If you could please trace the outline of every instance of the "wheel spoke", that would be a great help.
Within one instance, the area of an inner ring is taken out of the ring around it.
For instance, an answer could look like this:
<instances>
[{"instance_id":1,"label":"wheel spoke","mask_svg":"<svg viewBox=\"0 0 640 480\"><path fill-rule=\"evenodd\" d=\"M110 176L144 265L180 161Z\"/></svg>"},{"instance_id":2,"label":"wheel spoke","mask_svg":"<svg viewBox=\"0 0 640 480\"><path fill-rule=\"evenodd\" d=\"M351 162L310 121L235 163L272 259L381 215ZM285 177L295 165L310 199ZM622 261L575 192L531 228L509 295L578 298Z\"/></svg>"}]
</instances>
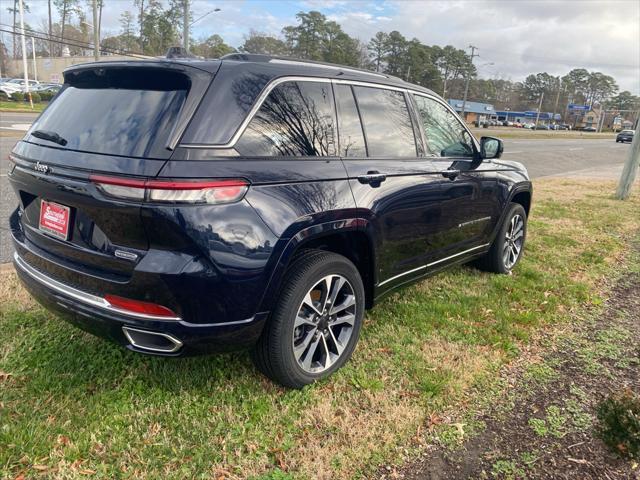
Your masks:
<instances>
[{"instance_id":1,"label":"wheel spoke","mask_svg":"<svg viewBox=\"0 0 640 480\"><path fill-rule=\"evenodd\" d=\"M325 353L325 357L324 368L325 369L329 368L332 363L330 353L326 339L324 335L321 335L321 338Z\"/></svg>"},{"instance_id":2,"label":"wheel spoke","mask_svg":"<svg viewBox=\"0 0 640 480\"><path fill-rule=\"evenodd\" d=\"M302 356L309 346L314 337L316 330L315 328L310 330L300 344L296 346L294 344L294 353L296 360L300 360Z\"/></svg>"},{"instance_id":3,"label":"wheel spoke","mask_svg":"<svg viewBox=\"0 0 640 480\"><path fill-rule=\"evenodd\" d=\"M328 275L327 277L323 278L321 282L324 286L321 292L321 297L319 303L320 307L319 308L319 312L323 313L325 311L330 295L331 288L333 277Z\"/></svg>"},{"instance_id":4,"label":"wheel spoke","mask_svg":"<svg viewBox=\"0 0 640 480\"><path fill-rule=\"evenodd\" d=\"M311 320L300 315L300 313L299 313L296 318L294 324L294 329L303 326L307 325L311 326L315 328L315 323Z\"/></svg>"},{"instance_id":5,"label":"wheel spoke","mask_svg":"<svg viewBox=\"0 0 640 480\"><path fill-rule=\"evenodd\" d=\"M355 315L353 314L346 314L348 315L341 316L329 321L329 326L335 326L340 325L347 324L353 327L355 322Z\"/></svg>"},{"instance_id":6,"label":"wheel spoke","mask_svg":"<svg viewBox=\"0 0 640 480\"><path fill-rule=\"evenodd\" d=\"M310 346L306 354L302 360L301 364L303 368L305 368L308 372L311 368L311 364L320 344L323 337L324 336L320 335L316 339Z\"/></svg>"},{"instance_id":7,"label":"wheel spoke","mask_svg":"<svg viewBox=\"0 0 640 480\"><path fill-rule=\"evenodd\" d=\"M338 276L336 280L331 287L331 291L329 296L328 305L331 310L334 306L339 293L346 281L343 277Z\"/></svg>"},{"instance_id":8,"label":"wheel spoke","mask_svg":"<svg viewBox=\"0 0 640 480\"><path fill-rule=\"evenodd\" d=\"M305 305L311 308L316 314L320 315L321 311L314 305L314 301L311 297L311 291L306 294L306 295L303 301L303 305Z\"/></svg>"},{"instance_id":9,"label":"wheel spoke","mask_svg":"<svg viewBox=\"0 0 640 480\"><path fill-rule=\"evenodd\" d=\"M353 295L347 295L344 301L339 305L334 305L330 312L331 315L341 312L349 308L350 307L355 305L355 296Z\"/></svg>"},{"instance_id":10,"label":"wheel spoke","mask_svg":"<svg viewBox=\"0 0 640 480\"><path fill-rule=\"evenodd\" d=\"M344 349L344 345L336 338L331 326L328 327L329 336L334 345L335 345L336 353L338 356L341 355Z\"/></svg>"}]
</instances>

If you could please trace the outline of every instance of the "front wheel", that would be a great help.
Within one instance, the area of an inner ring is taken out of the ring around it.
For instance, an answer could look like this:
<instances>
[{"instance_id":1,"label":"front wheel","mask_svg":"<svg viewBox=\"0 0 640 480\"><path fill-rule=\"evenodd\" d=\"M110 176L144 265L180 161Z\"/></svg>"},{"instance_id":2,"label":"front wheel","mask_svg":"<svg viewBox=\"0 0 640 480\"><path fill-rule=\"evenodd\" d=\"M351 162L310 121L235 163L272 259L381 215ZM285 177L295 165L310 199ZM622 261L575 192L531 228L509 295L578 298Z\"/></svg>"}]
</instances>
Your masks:
<instances>
[{"instance_id":1,"label":"front wheel","mask_svg":"<svg viewBox=\"0 0 640 480\"><path fill-rule=\"evenodd\" d=\"M356 346L364 312L364 287L357 268L347 258L334 253L315 250L308 250L296 258L289 268L276 306L258 342L252 351L252 358L258 370L274 381L286 387L299 388L332 374L348 360Z\"/></svg>"},{"instance_id":2,"label":"front wheel","mask_svg":"<svg viewBox=\"0 0 640 480\"><path fill-rule=\"evenodd\" d=\"M488 253L477 261L477 264L481 269L497 273L502 273L509 274L519 261L522 256L526 238L527 228L527 215L525 210L522 205L515 203L511 203L508 210L501 227Z\"/></svg>"}]
</instances>

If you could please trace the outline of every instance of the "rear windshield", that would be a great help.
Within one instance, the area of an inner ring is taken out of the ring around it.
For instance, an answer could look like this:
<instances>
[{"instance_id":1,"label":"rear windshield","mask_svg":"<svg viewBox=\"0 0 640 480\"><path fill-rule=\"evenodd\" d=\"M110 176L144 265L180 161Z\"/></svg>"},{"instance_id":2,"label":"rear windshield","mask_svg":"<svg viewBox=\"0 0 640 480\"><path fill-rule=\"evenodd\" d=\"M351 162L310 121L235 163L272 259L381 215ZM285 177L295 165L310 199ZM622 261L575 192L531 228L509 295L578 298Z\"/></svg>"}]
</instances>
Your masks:
<instances>
[{"instance_id":1,"label":"rear windshield","mask_svg":"<svg viewBox=\"0 0 640 480\"><path fill-rule=\"evenodd\" d=\"M97 69L71 75L56 98L32 127L30 133L37 131L53 132L66 141L65 146L31 135L29 141L59 148L98 153L135 157L158 158L167 158L171 153L166 147L189 89L189 79L183 74L155 69L112 69Z\"/></svg>"}]
</instances>

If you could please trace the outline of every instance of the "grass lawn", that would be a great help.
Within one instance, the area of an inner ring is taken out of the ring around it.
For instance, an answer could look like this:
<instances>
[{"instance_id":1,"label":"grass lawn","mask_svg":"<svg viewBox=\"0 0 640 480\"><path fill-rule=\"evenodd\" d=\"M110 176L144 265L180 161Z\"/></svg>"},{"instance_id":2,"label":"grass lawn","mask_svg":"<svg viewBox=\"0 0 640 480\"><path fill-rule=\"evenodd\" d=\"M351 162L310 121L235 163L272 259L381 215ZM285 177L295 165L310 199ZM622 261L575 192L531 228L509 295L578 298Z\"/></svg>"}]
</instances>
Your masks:
<instances>
[{"instance_id":1,"label":"grass lawn","mask_svg":"<svg viewBox=\"0 0 640 480\"><path fill-rule=\"evenodd\" d=\"M42 112L47 105L47 103L36 103L33 105L33 109L31 109L29 102L4 101L0 101L0 112Z\"/></svg>"},{"instance_id":2,"label":"grass lawn","mask_svg":"<svg viewBox=\"0 0 640 480\"><path fill-rule=\"evenodd\" d=\"M446 435L460 428L453 422L447 430L447 412L464 410L477 399L476 388L493 378L502 365L517 358L522 348L544 327L577 318L575 313L602 302L608 291L611 277L628 258L626 254L630 240L640 229L640 197L637 193L627 202L612 200L613 183L554 179L537 181L526 256L511 277L482 273L470 267L460 267L399 292L367 314L361 340L351 362L330 379L299 391L286 391L270 383L254 371L246 353L183 359L165 359L136 355L73 328L31 302L10 273L0 279L0 477L43 475L56 478L202 478L229 479L350 478L375 474L377 465L397 458L435 415L446 423L438 429Z\"/></svg>"}]
</instances>

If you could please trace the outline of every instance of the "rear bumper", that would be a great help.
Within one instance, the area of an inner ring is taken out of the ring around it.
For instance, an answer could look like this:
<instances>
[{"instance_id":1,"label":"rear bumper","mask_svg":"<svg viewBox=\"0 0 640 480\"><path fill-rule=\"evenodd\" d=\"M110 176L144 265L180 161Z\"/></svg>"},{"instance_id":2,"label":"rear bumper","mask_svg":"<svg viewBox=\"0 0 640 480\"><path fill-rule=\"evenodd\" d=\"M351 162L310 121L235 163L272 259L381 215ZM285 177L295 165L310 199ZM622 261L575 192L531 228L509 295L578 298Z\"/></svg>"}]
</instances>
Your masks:
<instances>
[{"instance_id":1,"label":"rear bumper","mask_svg":"<svg viewBox=\"0 0 640 480\"><path fill-rule=\"evenodd\" d=\"M59 313L64 319L88 332L115 342L133 351L150 354L170 356L191 355L233 350L249 347L255 343L261 332L268 313L257 314L250 319L233 322L210 324L198 324L190 323L178 318L171 320L164 319L160 320L149 316L126 314L111 307L100 297L67 285L30 266L19 253L14 253L14 263L18 276L25 287L36 300L48 309ZM170 340L175 348L159 349L138 344L134 335L149 332ZM25 248L13 237L17 252Z\"/></svg>"}]
</instances>

